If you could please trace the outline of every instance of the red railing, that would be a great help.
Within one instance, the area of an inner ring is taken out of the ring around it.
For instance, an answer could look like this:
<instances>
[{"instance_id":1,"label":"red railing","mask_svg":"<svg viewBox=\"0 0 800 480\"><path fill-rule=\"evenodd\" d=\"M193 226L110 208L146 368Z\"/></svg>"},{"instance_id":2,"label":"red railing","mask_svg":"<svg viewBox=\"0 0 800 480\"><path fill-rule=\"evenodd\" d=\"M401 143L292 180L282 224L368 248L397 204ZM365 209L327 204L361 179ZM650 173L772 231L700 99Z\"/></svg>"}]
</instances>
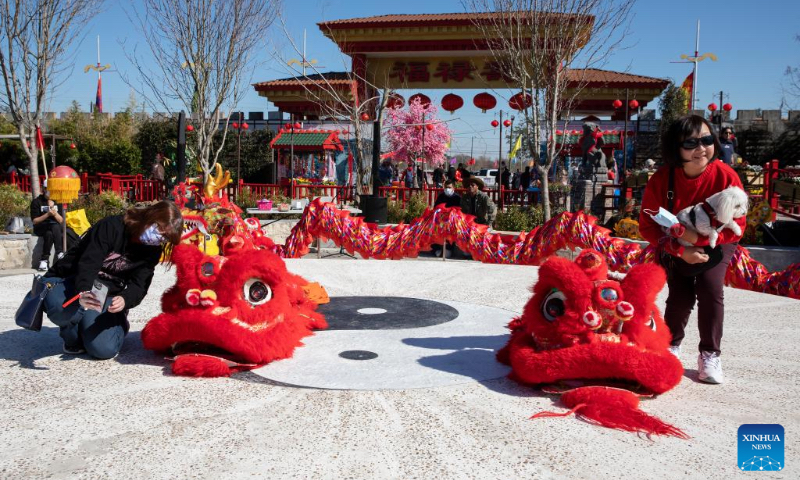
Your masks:
<instances>
[{"instance_id":1,"label":"red railing","mask_svg":"<svg viewBox=\"0 0 800 480\"><path fill-rule=\"evenodd\" d=\"M774 213L772 220L776 219L777 214L781 214L786 216L795 220L800 220L800 185L794 184L795 185L790 191L776 192L776 187L780 178L785 177L789 177L796 178L800 177L800 169L794 168L779 168L779 160L771 160L764 165L764 194L768 202Z\"/></svg>"},{"instance_id":2,"label":"red railing","mask_svg":"<svg viewBox=\"0 0 800 480\"><path fill-rule=\"evenodd\" d=\"M166 197L166 187L162 182L145 178L141 175L116 175L109 173L100 173L90 176L84 172L81 176L81 192L87 195L95 184L98 192L113 191L132 202L152 201ZM353 201L354 190L351 186L311 184L300 184L288 185L248 183L241 182L239 188L248 188L255 197L273 197L277 195L286 196L290 198L329 197L339 201ZM503 189L501 193L494 189L487 189L486 192L495 203L501 208L507 205L516 205L529 206L539 203L539 192ZM422 192L425 196L428 205L432 207L443 188L432 188L379 187L379 195L401 202L404 209L413 195ZM3 182L18 185L21 191L30 192L30 177L16 174L8 174L1 177ZM237 194L237 185L232 183L226 187L227 196L235 201ZM463 195L466 191L459 188L458 192ZM39 177L44 181L44 176Z\"/></svg>"},{"instance_id":3,"label":"red railing","mask_svg":"<svg viewBox=\"0 0 800 480\"><path fill-rule=\"evenodd\" d=\"M529 206L538 204L540 200L539 191L526 191L501 188L500 192L496 189L488 189L484 191L497 206L501 209L508 205ZM417 194L421 193L425 195L426 202L429 206L433 206L437 198L444 189L435 187L421 188L410 188L395 186L390 187L385 186L379 188L379 195L401 203L402 207L405 209L411 197ZM466 192L466 189L456 189L456 192L463 196ZM553 191L551 197L556 195Z\"/></svg>"},{"instance_id":4,"label":"red railing","mask_svg":"<svg viewBox=\"0 0 800 480\"><path fill-rule=\"evenodd\" d=\"M108 173L101 173L91 176L85 173L80 175L81 181L81 193L86 194L90 192L90 185L97 185L98 193L105 191L114 191L130 201L137 202L157 200L166 197L166 188L163 182L145 178L141 175L115 175ZM20 191L31 193L31 185L30 176L13 173L0 176L2 183L17 185ZM44 175L40 175L40 182L44 182Z\"/></svg>"},{"instance_id":5,"label":"red railing","mask_svg":"<svg viewBox=\"0 0 800 480\"><path fill-rule=\"evenodd\" d=\"M0 178L2 178L2 183L16 185L21 191L26 192L31 192L31 177L28 175L22 175L15 173L11 173L9 174L0 174ZM40 175L40 187L45 179L45 175Z\"/></svg>"}]
</instances>

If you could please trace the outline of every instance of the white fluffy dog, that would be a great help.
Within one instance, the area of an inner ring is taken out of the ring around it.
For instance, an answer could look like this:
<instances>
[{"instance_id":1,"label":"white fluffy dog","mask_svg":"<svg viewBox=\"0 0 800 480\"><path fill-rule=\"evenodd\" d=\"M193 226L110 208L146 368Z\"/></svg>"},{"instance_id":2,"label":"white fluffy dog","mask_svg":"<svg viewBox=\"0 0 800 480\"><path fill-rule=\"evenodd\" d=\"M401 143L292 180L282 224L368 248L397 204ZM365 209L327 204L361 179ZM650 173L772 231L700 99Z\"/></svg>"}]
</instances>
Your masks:
<instances>
[{"instance_id":1,"label":"white fluffy dog","mask_svg":"<svg viewBox=\"0 0 800 480\"><path fill-rule=\"evenodd\" d=\"M681 224L687 228L693 230L699 234L708 236L710 247L715 248L719 232L726 228L730 228L737 236L742 234L741 227L733 220L747 215L748 209L748 194L739 187L732 186L711 196L699 204L685 208L676 215ZM692 245L681 240L682 245Z\"/></svg>"}]
</instances>

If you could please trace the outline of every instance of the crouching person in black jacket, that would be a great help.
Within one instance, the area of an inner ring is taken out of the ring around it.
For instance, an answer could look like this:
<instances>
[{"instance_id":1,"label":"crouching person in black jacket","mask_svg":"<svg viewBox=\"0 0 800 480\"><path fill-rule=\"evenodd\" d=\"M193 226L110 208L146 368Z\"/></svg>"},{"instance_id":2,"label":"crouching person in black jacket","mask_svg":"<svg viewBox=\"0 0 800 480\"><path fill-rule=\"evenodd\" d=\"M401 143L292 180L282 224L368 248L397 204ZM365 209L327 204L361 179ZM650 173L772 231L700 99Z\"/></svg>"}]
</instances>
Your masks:
<instances>
[{"instance_id":1,"label":"crouching person in black jacket","mask_svg":"<svg viewBox=\"0 0 800 480\"><path fill-rule=\"evenodd\" d=\"M129 328L127 311L141 303L148 291L156 266L162 257L168 260L172 247L180 242L183 225L181 213L174 203L163 201L144 208L131 208L125 214L105 218L91 227L77 245L71 249L46 272L44 280L55 284L45 300L45 310L49 319L60 328L60 335L64 343L63 352L69 354L87 353L97 359L112 359L120 350ZM102 304L91 291L96 281L108 287L106 299ZM79 300L63 306L70 300L77 296Z\"/></svg>"}]
</instances>

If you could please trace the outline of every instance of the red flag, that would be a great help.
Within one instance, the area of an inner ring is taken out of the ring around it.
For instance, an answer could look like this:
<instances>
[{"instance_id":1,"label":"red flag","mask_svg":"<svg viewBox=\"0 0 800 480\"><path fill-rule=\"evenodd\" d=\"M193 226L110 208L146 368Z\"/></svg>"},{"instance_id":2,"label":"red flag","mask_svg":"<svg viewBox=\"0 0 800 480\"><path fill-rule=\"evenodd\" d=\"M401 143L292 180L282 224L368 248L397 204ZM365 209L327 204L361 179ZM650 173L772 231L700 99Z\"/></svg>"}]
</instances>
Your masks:
<instances>
[{"instance_id":1,"label":"red flag","mask_svg":"<svg viewBox=\"0 0 800 480\"><path fill-rule=\"evenodd\" d=\"M687 110L691 110L691 104L692 95L694 84L694 72L691 72L682 83L681 88L686 92L687 96Z\"/></svg>"},{"instance_id":2,"label":"red flag","mask_svg":"<svg viewBox=\"0 0 800 480\"><path fill-rule=\"evenodd\" d=\"M96 97L96 108L97 112L101 113L103 112L102 95L101 77L99 75L98 77L98 81Z\"/></svg>"},{"instance_id":3,"label":"red flag","mask_svg":"<svg viewBox=\"0 0 800 480\"><path fill-rule=\"evenodd\" d=\"M43 150L44 148L44 142L42 132L40 126L36 126L36 141L37 149L39 150Z\"/></svg>"}]
</instances>

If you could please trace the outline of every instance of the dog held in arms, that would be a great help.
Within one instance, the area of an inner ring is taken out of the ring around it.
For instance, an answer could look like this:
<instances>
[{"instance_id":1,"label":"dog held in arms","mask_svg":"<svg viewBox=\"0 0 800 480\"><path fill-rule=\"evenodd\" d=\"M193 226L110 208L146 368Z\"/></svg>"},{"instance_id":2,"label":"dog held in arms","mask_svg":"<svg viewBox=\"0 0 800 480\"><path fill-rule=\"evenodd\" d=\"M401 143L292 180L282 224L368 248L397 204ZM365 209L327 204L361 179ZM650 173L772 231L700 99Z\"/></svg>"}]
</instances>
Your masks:
<instances>
[{"instance_id":1,"label":"dog held in arms","mask_svg":"<svg viewBox=\"0 0 800 480\"><path fill-rule=\"evenodd\" d=\"M709 238L709 247L715 248L719 232L726 228L730 228L739 237L742 233L740 226L735 222L736 218L746 216L748 209L748 194L739 187L731 186L709 197L705 201L693 206L685 208L676 214L679 221L683 226ZM684 245L692 245L682 240L678 240Z\"/></svg>"}]
</instances>

